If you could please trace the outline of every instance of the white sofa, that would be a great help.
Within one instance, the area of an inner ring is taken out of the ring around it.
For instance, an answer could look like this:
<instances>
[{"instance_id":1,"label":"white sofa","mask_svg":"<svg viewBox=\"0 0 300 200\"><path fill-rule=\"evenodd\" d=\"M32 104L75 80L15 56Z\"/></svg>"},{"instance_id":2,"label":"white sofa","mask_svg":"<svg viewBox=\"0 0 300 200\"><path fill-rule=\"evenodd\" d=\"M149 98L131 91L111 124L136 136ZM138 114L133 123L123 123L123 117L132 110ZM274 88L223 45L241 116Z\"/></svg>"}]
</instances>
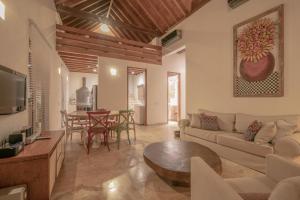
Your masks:
<instances>
[{"instance_id":1,"label":"white sofa","mask_svg":"<svg viewBox=\"0 0 300 200\"><path fill-rule=\"evenodd\" d=\"M217 153L219 156L248 167L261 172L265 172L265 157L269 154L277 154L286 157L295 157L300 155L300 117L296 115L268 116L257 116L238 113L220 113L199 109L198 113L205 113L209 115L213 115L218 117L218 123L221 130L219 131L210 131L191 127L191 118L180 120L179 125L181 133L181 138L184 140L193 141L199 143L208 147ZM263 122L267 122L279 120L283 120L298 125L297 131L298 132L290 136L283 137L277 140L275 144L258 144L244 140L243 133L254 120L257 120Z\"/></svg>"},{"instance_id":2,"label":"white sofa","mask_svg":"<svg viewBox=\"0 0 300 200\"><path fill-rule=\"evenodd\" d=\"M224 179L217 174L199 157L193 157L191 160L191 200L243 200L242 196L251 199L288 200L299 200L300 196L300 165L288 159L275 155L268 155L266 161L266 175L263 175L255 177L244 177L240 178Z\"/></svg>"}]
</instances>

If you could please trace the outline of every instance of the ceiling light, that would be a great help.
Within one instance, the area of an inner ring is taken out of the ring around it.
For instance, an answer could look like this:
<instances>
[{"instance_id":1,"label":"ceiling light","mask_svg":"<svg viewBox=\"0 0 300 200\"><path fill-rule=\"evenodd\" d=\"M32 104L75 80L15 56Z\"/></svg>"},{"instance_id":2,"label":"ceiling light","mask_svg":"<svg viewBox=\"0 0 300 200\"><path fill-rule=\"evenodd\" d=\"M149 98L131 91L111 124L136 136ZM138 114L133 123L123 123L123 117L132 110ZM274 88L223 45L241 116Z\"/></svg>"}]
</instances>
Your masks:
<instances>
[{"instance_id":1,"label":"ceiling light","mask_svg":"<svg viewBox=\"0 0 300 200\"><path fill-rule=\"evenodd\" d=\"M131 73L133 76L135 74L133 70Z\"/></svg>"},{"instance_id":2,"label":"ceiling light","mask_svg":"<svg viewBox=\"0 0 300 200\"><path fill-rule=\"evenodd\" d=\"M93 72L97 72L97 69L93 69Z\"/></svg>"},{"instance_id":3,"label":"ceiling light","mask_svg":"<svg viewBox=\"0 0 300 200\"><path fill-rule=\"evenodd\" d=\"M4 20L5 20L5 6L3 2L1 0L0 3L0 18Z\"/></svg>"},{"instance_id":4,"label":"ceiling light","mask_svg":"<svg viewBox=\"0 0 300 200\"><path fill-rule=\"evenodd\" d=\"M117 74L117 69L113 68L110 69L110 73L112 76L116 76Z\"/></svg>"},{"instance_id":5,"label":"ceiling light","mask_svg":"<svg viewBox=\"0 0 300 200\"><path fill-rule=\"evenodd\" d=\"M107 33L110 31L110 30L107 24L101 24L100 29L102 32Z\"/></svg>"}]
</instances>

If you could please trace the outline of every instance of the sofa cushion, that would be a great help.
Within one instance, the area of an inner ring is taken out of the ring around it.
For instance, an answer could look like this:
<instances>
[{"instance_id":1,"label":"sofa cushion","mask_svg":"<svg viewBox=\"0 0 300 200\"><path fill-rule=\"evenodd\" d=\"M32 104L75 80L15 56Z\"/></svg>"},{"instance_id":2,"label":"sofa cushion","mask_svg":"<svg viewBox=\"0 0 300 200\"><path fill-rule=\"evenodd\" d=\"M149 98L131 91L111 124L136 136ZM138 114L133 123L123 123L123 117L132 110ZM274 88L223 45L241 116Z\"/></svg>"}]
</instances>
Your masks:
<instances>
[{"instance_id":1,"label":"sofa cushion","mask_svg":"<svg viewBox=\"0 0 300 200\"><path fill-rule=\"evenodd\" d=\"M265 193L239 193L239 194L242 198L244 200L268 200L268 199L270 195L271 194Z\"/></svg>"},{"instance_id":2,"label":"sofa cushion","mask_svg":"<svg viewBox=\"0 0 300 200\"><path fill-rule=\"evenodd\" d=\"M300 131L300 116L298 115L287 115L269 116L259 116L237 113L236 115L235 128L237 132L244 133L247 129L250 123L254 121L255 120L260 121L264 123L271 122L271 121L284 120L290 123L298 125L297 126L297 130L295 131Z\"/></svg>"},{"instance_id":3,"label":"sofa cushion","mask_svg":"<svg viewBox=\"0 0 300 200\"><path fill-rule=\"evenodd\" d=\"M270 196L269 200L299 200L300 198L300 176L295 176L297 177L288 178L281 181L280 181L272 192Z\"/></svg>"},{"instance_id":4,"label":"sofa cushion","mask_svg":"<svg viewBox=\"0 0 300 200\"><path fill-rule=\"evenodd\" d=\"M238 193L257 193L270 194L276 185L276 182L266 176L262 175L261 176L251 177L232 178L226 179L224 180Z\"/></svg>"},{"instance_id":5,"label":"sofa cushion","mask_svg":"<svg viewBox=\"0 0 300 200\"><path fill-rule=\"evenodd\" d=\"M297 125L289 123L289 122L282 120L278 120L276 123L277 131L274 138L273 137L272 143L274 143L275 144L277 140L281 138L286 136L290 136L293 135L293 134L296 130L297 129Z\"/></svg>"},{"instance_id":6,"label":"sofa cushion","mask_svg":"<svg viewBox=\"0 0 300 200\"><path fill-rule=\"evenodd\" d=\"M262 128L261 129L257 134L255 137L254 142L257 144L266 144L270 142L274 138L276 134L276 130L277 130L275 122L267 122L269 123L264 123Z\"/></svg>"},{"instance_id":7,"label":"sofa cushion","mask_svg":"<svg viewBox=\"0 0 300 200\"><path fill-rule=\"evenodd\" d=\"M214 131L199 129L197 128L187 127L185 131L185 134L187 134L204 140L216 143L217 141L217 135L222 134L229 134L228 132L220 131Z\"/></svg>"},{"instance_id":8,"label":"sofa cushion","mask_svg":"<svg viewBox=\"0 0 300 200\"><path fill-rule=\"evenodd\" d=\"M219 131L220 130L218 122L218 118L217 116L213 116L207 115L203 113L201 115L200 113L201 128L207 130L215 131Z\"/></svg>"},{"instance_id":9,"label":"sofa cushion","mask_svg":"<svg viewBox=\"0 0 300 200\"><path fill-rule=\"evenodd\" d=\"M272 154L273 152L273 148L271 145L267 144L263 145L259 145L252 142L246 141L243 139L243 135L242 135L238 133L228 133L226 134L219 134L217 137L217 143L221 145L229 147L242 151L256 155L264 157L269 154Z\"/></svg>"},{"instance_id":10,"label":"sofa cushion","mask_svg":"<svg viewBox=\"0 0 300 200\"><path fill-rule=\"evenodd\" d=\"M235 114L233 113L222 113L210 111L202 109L198 109L199 114L200 113L203 113L209 115L217 116L218 118L218 122L220 129L220 130L225 131L232 131L234 130Z\"/></svg>"},{"instance_id":11,"label":"sofa cushion","mask_svg":"<svg viewBox=\"0 0 300 200\"><path fill-rule=\"evenodd\" d=\"M201 128L201 124L200 115L199 113L195 113L191 115L191 123L190 124L192 128Z\"/></svg>"}]
</instances>

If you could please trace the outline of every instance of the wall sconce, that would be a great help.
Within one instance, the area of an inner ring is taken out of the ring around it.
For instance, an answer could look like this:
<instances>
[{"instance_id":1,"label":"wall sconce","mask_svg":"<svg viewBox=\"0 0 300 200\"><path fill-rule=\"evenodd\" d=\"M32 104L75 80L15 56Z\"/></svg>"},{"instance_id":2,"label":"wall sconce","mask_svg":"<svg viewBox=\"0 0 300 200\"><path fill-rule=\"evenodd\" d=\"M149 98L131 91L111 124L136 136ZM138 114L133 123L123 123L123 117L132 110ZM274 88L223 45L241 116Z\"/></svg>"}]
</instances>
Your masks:
<instances>
[{"instance_id":1,"label":"wall sconce","mask_svg":"<svg viewBox=\"0 0 300 200\"><path fill-rule=\"evenodd\" d=\"M61 68L59 66L58 70L58 74L61 75Z\"/></svg>"},{"instance_id":2,"label":"wall sconce","mask_svg":"<svg viewBox=\"0 0 300 200\"><path fill-rule=\"evenodd\" d=\"M113 68L110 69L110 73L112 76L116 76L117 74L117 69Z\"/></svg>"},{"instance_id":3,"label":"wall sconce","mask_svg":"<svg viewBox=\"0 0 300 200\"><path fill-rule=\"evenodd\" d=\"M0 3L0 18L3 20L5 20L5 6L3 2L1 0Z\"/></svg>"}]
</instances>

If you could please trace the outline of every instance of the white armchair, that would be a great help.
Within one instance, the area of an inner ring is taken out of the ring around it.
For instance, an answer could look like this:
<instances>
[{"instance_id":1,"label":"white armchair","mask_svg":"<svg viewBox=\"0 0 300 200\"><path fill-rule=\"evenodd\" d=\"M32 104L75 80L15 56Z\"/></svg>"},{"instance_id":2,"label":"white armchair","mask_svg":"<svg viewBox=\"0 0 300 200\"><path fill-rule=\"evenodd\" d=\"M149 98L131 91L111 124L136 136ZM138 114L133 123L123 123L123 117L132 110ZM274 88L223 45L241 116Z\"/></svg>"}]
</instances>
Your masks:
<instances>
[{"instance_id":1,"label":"white armchair","mask_svg":"<svg viewBox=\"0 0 300 200\"><path fill-rule=\"evenodd\" d=\"M270 194L269 200L276 200L283 199L296 200L300 198L300 165L292 161L276 155L268 155L266 163L266 175L255 177L247 177L228 179L224 179L214 172L201 158L197 157L192 158L191 163L191 200L243 200L240 194L261 194L265 196Z\"/></svg>"}]
</instances>

